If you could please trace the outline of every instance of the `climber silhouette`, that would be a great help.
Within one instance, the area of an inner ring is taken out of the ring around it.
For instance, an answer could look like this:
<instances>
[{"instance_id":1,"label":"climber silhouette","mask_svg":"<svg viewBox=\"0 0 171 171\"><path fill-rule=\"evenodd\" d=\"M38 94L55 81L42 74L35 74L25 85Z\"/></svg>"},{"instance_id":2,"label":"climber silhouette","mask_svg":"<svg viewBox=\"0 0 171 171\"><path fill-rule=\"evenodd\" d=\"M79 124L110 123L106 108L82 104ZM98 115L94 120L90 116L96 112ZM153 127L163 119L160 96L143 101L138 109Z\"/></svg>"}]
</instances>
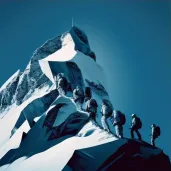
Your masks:
<instances>
[{"instance_id":1,"label":"climber silhouette","mask_svg":"<svg viewBox=\"0 0 171 171\"><path fill-rule=\"evenodd\" d=\"M140 130L142 126L142 123L139 117L136 116L136 114L132 114L132 122L130 130L131 128L131 136L132 140L134 137L134 133L135 131L137 135L139 140L142 140L141 135L139 132L139 128Z\"/></svg>"},{"instance_id":2,"label":"climber silhouette","mask_svg":"<svg viewBox=\"0 0 171 171\"><path fill-rule=\"evenodd\" d=\"M86 110L89 114L90 118L91 119L97 123L96 119L97 115L97 111L98 105L96 100L95 99L91 99L87 101L86 104Z\"/></svg>"},{"instance_id":3,"label":"climber silhouette","mask_svg":"<svg viewBox=\"0 0 171 171\"><path fill-rule=\"evenodd\" d=\"M101 122L104 129L105 130L108 132L111 132L109 128L109 126L107 122L107 118L108 120L109 116L110 118L113 112L113 108L112 105L109 100L103 99L102 102L101 111L102 115Z\"/></svg>"},{"instance_id":4,"label":"climber silhouette","mask_svg":"<svg viewBox=\"0 0 171 171\"><path fill-rule=\"evenodd\" d=\"M54 77L56 84L56 88L58 89L59 95L63 96L66 95L67 92L68 82L63 73L58 73L57 76Z\"/></svg>"},{"instance_id":5,"label":"climber silhouette","mask_svg":"<svg viewBox=\"0 0 171 171\"><path fill-rule=\"evenodd\" d=\"M73 98L75 103L76 103L78 110L82 110L82 105L84 102L84 97L85 99L84 94L84 93L83 89L79 86L77 86L76 89L73 90Z\"/></svg>"},{"instance_id":6,"label":"climber silhouette","mask_svg":"<svg viewBox=\"0 0 171 171\"><path fill-rule=\"evenodd\" d=\"M113 122L113 126L115 126L115 131L118 138L123 138L123 125L124 125L126 121L125 114L124 115L121 111L117 110L114 110L113 113L113 117L114 121Z\"/></svg>"},{"instance_id":7,"label":"climber silhouette","mask_svg":"<svg viewBox=\"0 0 171 171\"><path fill-rule=\"evenodd\" d=\"M160 127L155 125L156 124L152 124L151 127L152 131L151 132L151 145L155 147L155 141L160 135L161 134Z\"/></svg>"}]
</instances>

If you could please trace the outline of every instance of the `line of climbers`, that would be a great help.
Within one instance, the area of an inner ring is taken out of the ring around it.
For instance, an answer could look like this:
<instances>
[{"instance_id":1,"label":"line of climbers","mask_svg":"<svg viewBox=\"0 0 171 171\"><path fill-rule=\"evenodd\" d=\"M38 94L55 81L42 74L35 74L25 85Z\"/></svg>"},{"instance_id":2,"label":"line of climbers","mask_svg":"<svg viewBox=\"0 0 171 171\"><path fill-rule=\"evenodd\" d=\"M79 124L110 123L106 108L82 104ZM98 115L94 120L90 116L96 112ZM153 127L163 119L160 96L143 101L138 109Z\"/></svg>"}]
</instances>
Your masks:
<instances>
[{"instance_id":1,"label":"line of climbers","mask_svg":"<svg viewBox=\"0 0 171 171\"><path fill-rule=\"evenodd\" d=\"M102 115L101 119L101 123L103 127L104 130L110 133L111 133L109 126L107 122L107 119L111 118L113 120L112 123L115 128L116 136L119 138L123 138L123 125L125 125L126 121L126 119L125 114L118 110L113 110L113 107L109 100L103 99L102 102L101 107L101 111L100 111ZM73 91L73 99L77 106L78 110L82 110L87 112L89 113L89 117L96 123L97 123L96 116L97 118L97 113L98 105L96 100L92 98L92 93L90 88L88 87L85 88L85 94L83 90L80 86L77 86ZM60 95L62 96L66 95L68 88L68 84L67 80L64 75L65 74L60 73L55 77L56 85L56 86ZM137 135L139 140L142 141L142 139L141 135L139 131L142 127L142 123L140 118L135 114L132 114L132 120L130 129L131 137L133 140L134 138L134 131ZM160 127L155 125L156 124L152 124L151 129L152 129L151 134L151 143L154 147L155 145L155 141L160 135ZM85 100L86 104L86 106L84 110L83 108L83 104Z\"/></svg>"}]
</instances>

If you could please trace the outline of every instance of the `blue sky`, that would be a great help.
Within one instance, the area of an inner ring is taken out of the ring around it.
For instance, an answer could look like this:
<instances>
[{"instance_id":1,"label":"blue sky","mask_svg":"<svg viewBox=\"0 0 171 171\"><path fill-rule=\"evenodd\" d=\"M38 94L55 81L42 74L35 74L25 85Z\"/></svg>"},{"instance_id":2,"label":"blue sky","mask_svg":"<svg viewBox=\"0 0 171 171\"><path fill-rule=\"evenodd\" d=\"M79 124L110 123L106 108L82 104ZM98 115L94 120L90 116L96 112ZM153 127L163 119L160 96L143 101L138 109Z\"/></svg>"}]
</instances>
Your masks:
<instances>
[{"instance_id":1,"label":"blue sky","mask_svg":"<svg viewBox=\"0 0 171 171\"><path fill-rule=\"evenodd\" d=\"M41 0L31 0L17 1L1 0L0 5L0 48L1 52L0 57L1 61L0 66L0 71L1 75L0 86L18 69L24 70L35 49L43 44L48 39L56 36L70 29L71 27L71 18L74 17L74 23L87 33L91 47L95 52L97 56L97 62L102 65L105 71L109 85L108 90L114 107L125 112L128 118L125 128L125 133L128 138L130 136L128 131L131 113L135 113L142 118L143 123L143 127L141 131L144 140L150 142L150 125L154 123L161 126L162 134L160 138L156 142L158 146L171 156L171 151L170 147L171 141L171 89L171 11L171 4L169 0L156 0L152 1L142 0L138 1L100 0L89 0L85 1L73 0Z\"/></svg>"}]
</instances>

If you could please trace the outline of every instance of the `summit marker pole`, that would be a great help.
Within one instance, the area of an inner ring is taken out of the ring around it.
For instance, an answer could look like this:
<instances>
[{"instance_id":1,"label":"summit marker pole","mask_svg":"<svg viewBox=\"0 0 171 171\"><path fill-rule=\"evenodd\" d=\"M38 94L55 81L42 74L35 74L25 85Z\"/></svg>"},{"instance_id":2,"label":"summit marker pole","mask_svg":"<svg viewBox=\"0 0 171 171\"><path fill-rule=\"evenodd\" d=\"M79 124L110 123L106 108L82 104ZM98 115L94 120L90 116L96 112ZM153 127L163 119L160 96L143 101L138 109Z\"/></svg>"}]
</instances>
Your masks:
<instances>
[{"instance_id":1,"label":"summit marker pole","mask_svg":"<svg viewBox=\"0 0 171 171\"><path fill-rule=\"evenodd\" d=\"M73 18L72 19L72 28L74 24Z\"/></svg>"}]
</instances>

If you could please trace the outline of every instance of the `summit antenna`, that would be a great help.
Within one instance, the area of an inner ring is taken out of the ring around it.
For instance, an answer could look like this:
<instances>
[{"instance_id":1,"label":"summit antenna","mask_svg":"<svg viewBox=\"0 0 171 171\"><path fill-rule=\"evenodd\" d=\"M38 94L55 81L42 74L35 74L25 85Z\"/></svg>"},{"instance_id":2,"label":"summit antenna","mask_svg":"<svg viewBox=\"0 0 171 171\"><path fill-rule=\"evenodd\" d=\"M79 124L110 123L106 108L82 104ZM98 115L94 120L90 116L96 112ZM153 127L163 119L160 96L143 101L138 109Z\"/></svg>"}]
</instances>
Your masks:
<instances>
[{"instance_id":1,"label":"summit antenna","mask_svg":"<svg viewBox=\"0 0 171 171\"><path fill-rule=\"evenodd\" d=\"M72 28L74 24L74 19L72 17Z\"/></svg>"}]
</instances>

